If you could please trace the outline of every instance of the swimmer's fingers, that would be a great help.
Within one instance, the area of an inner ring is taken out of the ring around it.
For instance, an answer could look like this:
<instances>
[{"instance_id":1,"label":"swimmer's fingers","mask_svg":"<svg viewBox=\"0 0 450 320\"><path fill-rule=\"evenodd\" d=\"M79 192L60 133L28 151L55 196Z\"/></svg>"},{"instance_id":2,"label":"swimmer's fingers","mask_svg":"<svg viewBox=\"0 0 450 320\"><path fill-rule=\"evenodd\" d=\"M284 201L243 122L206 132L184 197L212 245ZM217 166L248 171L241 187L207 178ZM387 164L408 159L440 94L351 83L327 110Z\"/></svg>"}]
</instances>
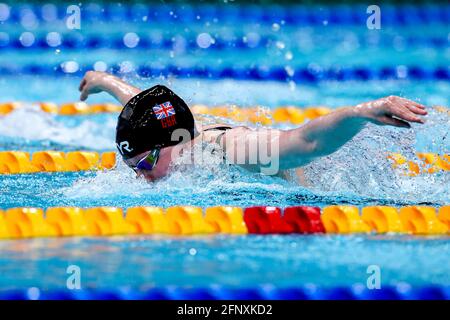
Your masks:
<instances>
[{"instance_id":1,"label":"swimmer's fingers","mask_svg":"<svg viewBox=\"0 0 450 320\"><path fill-rule=\"evenodd\" d=\"M85 101L88 97L90 93L90 85L87 83L86 83L81 90L80 99L81 101Z\"/></svg>"},{"instance_id":2,"label":"swimmer's fingers","mask_svg":"<svg viewBox=\"0 0 450 320\"><path fill-rule=\"evenodd\" d=\"M403 105L403 103L394 103L388 108L389 112L388 111L388 116L394 116L403 120L405 120L411 122L424 123L424 120L419 117L418 114L412 111L408 108Z\"/></svg>"},{"instance_id":3,"label":"swimmer's fingers","mask_svg":"<svg viewBox=\"0 0 450 320\"><path fill-rule=\"evenodd\" d=\"M398 103L406 108L410 111L415 114L422 115L426 115L427 113L426 109L425 111L425 106L410 100L400 98L398 102Z\"/></svg>"},{"instance_id":4,"label":"swimmer's fingers","mask_svg":"<svg viewBox=\"0 0 450 320\"><path fill-rule=\"evenodd\" d=\"M424 109L427 108L423 105L414 101L399 97L398 96L398 100L402 102L407 106L412 106L416 107L420 109Z\"/></svg>"},{"instance_id":5,"label":"swimmer's fingers","mask_svg":"<svg viewBox=\"0 0 450 320\"><path fill-rule=\"evenodd\" d=\"M408 122L401 120L400 119L387 116L386 116L381 119L380 119L383 124L389 125L397 127L406 128L410 128L410 124Z\"/></svg>"},{"instance_id":6,"label":"swimmer's fingers","mask_svg":"<svg viewBox=\"0 0 450 320\"><path fill-rule=\"evenodd\" d=\"M424 120L419 117L413 113L409 111L408 112L402 111L401 112L395 113L392 115L399 118L403 120L405 120L409 122L424 123Z\"/></svg>"},{"instance_id":7,"label":"swimmer's fingers","mask_svg":"<svg viewBox=\"0 0 450 320\"><path fill-rule=\"evenodd\" d=\"M409 104L407 104L406 107L407 108L412 112L419 115L426 115L429 113L423 108L421 108L415 105Z\"/></svg>"},{"instance_id":8,"label":"swimmer's fingers","mask_svg":"<svg viewBox=\"0 0 450 320\"><path fill-rule=\"evenodd\" d=\"M79 91L82 91L87 82L86 77L84 77L80 83L79 87Z\"/></svg>"},{"instance_id":9,"label":"swimmer's fingers","mask_svg":"<svg viewBox=\"0 0 450 320\"><path fill-rule=\"evenodd\" d=\"M85 101L88 97L88 95L89 95L87 90L83 90L81 93L80 98L81 101Z\"/></svg>"}]
</instances>

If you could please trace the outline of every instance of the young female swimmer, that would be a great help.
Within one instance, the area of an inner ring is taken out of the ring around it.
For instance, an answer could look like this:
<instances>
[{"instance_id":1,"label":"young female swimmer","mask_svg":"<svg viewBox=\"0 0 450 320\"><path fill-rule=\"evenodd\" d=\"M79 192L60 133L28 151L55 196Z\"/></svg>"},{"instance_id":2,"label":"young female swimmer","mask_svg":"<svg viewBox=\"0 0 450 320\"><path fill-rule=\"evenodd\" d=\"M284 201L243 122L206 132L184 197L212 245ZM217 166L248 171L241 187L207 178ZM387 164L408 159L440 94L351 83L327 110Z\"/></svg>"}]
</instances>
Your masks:
<instances>
[{"instance_id":1,"label":"young female swimmer","mask_svg":"<svg viewBox=\"0 0 450 320\"><path fill-rule=\"evenodd\" d=\"M409 128L410 122L424 123L422 117L427 114L424 105L396 96L391 96L339 110L313 120L300 127L291 130L265 129L253 129L245 127L232 127L225 125L200 126L196 124L188 107L182 99L165 86L158 85L143 91L126 83L113 75L101 72L88 71L80 83L81 101L86 100L90 94L106 92L116 98L124 107L118 119L116 137L117 146L126 164L148 180L153 181L167 175L170 169L170 163L195 144L206 141L220 146L227 162L239 165L249 170L274 175L283 175L286 170L303 166L316 158L328 155L336 151L351 139L369 122L379 125L389 125L398 127ZM187 134L188 144L185 139L180 142L179 130Z\"/></svg>"}]
</instances>

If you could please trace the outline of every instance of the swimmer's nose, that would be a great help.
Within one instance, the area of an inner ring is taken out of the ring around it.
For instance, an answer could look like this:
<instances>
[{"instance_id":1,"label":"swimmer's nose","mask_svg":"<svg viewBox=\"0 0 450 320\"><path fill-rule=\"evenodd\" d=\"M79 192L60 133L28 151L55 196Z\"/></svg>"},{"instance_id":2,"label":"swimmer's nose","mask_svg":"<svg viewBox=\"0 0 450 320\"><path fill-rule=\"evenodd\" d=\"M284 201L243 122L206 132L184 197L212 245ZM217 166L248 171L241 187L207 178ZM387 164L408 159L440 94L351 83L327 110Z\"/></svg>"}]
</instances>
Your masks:
<instances>
[{"instance_id":1,"label":"swimmer's nose","mask_svg":"<svg viewBox=\"0 0 450 320\"><path fill-rule=\"evenodd\" d=\"M142 177L146 177L145 176L142 172L138 171L136 171L136 179L138 179Z\"/></svg>"}]
</instances>

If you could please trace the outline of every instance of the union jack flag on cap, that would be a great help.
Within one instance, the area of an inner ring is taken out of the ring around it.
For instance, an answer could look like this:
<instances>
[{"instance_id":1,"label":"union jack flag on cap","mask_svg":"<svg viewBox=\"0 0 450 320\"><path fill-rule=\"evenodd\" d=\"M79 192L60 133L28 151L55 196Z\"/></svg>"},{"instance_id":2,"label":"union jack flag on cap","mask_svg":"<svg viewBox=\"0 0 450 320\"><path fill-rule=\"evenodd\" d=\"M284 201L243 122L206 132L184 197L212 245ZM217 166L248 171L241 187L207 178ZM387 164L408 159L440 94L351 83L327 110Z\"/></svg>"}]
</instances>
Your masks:
<instances>
[{"instance_id":1,"label":"union jack flag on cap","mask_svg":"<svg viewBox=\"0 0 450 320\"><path fill-rule=\"evenodd\" d=\"M158 120L160 120L168 117L174 115L176 113L170 101L168 101L161 104L157 105L156 105L152 108Z\"/></svg>"}]
</instances>

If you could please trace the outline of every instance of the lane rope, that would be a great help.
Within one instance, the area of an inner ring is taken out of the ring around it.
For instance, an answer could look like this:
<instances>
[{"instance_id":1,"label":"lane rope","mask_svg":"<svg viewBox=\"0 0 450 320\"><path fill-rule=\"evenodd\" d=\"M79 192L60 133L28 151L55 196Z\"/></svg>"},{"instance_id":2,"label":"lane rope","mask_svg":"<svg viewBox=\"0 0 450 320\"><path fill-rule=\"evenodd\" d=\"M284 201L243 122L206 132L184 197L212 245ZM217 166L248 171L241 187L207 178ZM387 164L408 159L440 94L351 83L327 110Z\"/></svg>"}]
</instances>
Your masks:
<instances>
[{"instance_id":1,"label":"lane rope","mask_svg":"<svg viewBox=\"0 0 450 320\"><path fill-rule=\"evenodd\" d=\"M116 153L113 151L100 153L93 151L73 151L69 152L55 151L36 151L31 154L26 151L0 151L0 175L5 174L30 174L40 172L70 172L96 170L106 170L113 169L116 165ZM397 170L407 176L418 176L424 174L432 174L445 173L450 171L450 154L441 154L421 152L415 154L418 160L414 161L409 159L400 153L386 153L386 157L391 161L393 169Z\"/></svg>"},{"instance_id":2,"label":"lane rope","mask_svg":"<svg viewBox=\"0 0 450 320\"><path fill-rule=\"evenodd\" d=\"M259 106L254 106L242 107L235 105L229 105L209 106L202 104L194 104L189 107L195 115L207 115L227 118L235 121L257 123L269 125L273 123L283 123L300 124L307 120L311 120L342 108L346 108L346 106L337 107L317 106L308 106L304 107L294 106L279 106L272 109L267 107ZM6 115L27 105L38 106L41 111L49 113L67 116L76 115L86 115L104 113L118 113L122 110L122 106L110 103L88 104L84 102L74 102L64 103L59 105L52 102L26 102L14 101L12 102L0 102L0 116ZM433 106L431 108L440 113L444 113L450 115L450 108L442 106Z\"/></svg>"},{"instance_id":3,"label":"lane rope","mask_svg":"<svg viewBox=\"0 0 450 320\"><path fill-rule=\"evenodd\" d=\"M135 66L120 64L112 64L106 71L116 75L135 73L142 77L160 77L175 76L180 78L225 79L266 81L270 80L282 82L291 81L302 83L316 83L322 81L347 81L392 80L421 80L450 81L450 66L429 67L417 66L385 67L374 68L368 67L297 67L288 70L281 66L252 66L248 67L228 66L203 66L199 65L190 67L169 64L162 66L139 65ZM87 65L81 66L75 62L65 62L58 65L33 64L0 64L0 73L5 76L28 75L44 75L53 76L72 75L80 77L87 71L95 69L95 64L91 66Z\"/></svg>"},{"instance_id":4,"label":"lane rope","mask_svg":"<svg viewBox=\"0 0 450 320\"><path fill-rule=\"evenodd\" d=\"M198 41L198 35L194 34L187 35L167 34L163 38L151 33L126 33L119 37L115 34L109 36L93 34L86 36L81 34L65 33L30 33L25 41L20 34L1 32L0 37L0 50L6 51L17 50L25 51L47 49L97 49L136 50L140 49L145 50L173 50L182 44L183 48L190 50L203 50ZM211 34L212 40L207 50L252 50L265 49L276 46L280 41L284 43L293 39L262 34L252 35L251 41L248 34L238 34L223 36L218 33ZM449 44L447 37L439 37L407 36L403 37L386 35L381 38L371 38L355 34L359 47L373 48L375 46L382 46L391 48L400 42L407 47L425 47L429 50L447 48ZM298 43L290 43L289 50L302 50ZM346 39L329 40L329 44L334 43L338 45ZM295 34L291 36L296 38Z\"/></svg>"},{"instance_id":5,"label":"lane rope","mask_svg":"<svg viewBox=\"0 0 450 320\"><path fill-rule=\"evenodd\" d=\"M339 205L322 207L296 206L283 209L270 206L249 207L245 208L226 206L220 206L203 208L194 206L152 207L133 207L125 209L117 207L93 207L89 208L71 207L49 207L45 212L40 208L12 208L0 212L0 239L14 239L50 237L137 235L151 235L155 234L179 236L225 234L236 235L257 234L262 235L279 234L387 234L432 235L449 235L450 221L450 205L437 208L429 206L407 206L398 208L387 206L368 206L361 209L355 206Z\"/></svg>"},{"instance_id":6,"label":"lane rope","mask_svg":"<svg viewBox=\"0 0 450 320\"><path fill-rule=\"evenodd\" d=\"M203 287L163 286L159 287L154 286L143 289L118 288L114 289L86 288L79 290L57 289L41 289L34 287L19 289L0 290L0 300L450 300L450 286L434 284L414 286L403 282L396 285L384 285L377 290L369 289L366 284L358 283L354 285L333 287L310 284L301 286L278 287L270 284L238 288L215 284ZM269 312L266 305L265 310L259 309L259 311ZM233 312L239 313L243 312L234 309Z\"/></svg>"}]
</instances>

